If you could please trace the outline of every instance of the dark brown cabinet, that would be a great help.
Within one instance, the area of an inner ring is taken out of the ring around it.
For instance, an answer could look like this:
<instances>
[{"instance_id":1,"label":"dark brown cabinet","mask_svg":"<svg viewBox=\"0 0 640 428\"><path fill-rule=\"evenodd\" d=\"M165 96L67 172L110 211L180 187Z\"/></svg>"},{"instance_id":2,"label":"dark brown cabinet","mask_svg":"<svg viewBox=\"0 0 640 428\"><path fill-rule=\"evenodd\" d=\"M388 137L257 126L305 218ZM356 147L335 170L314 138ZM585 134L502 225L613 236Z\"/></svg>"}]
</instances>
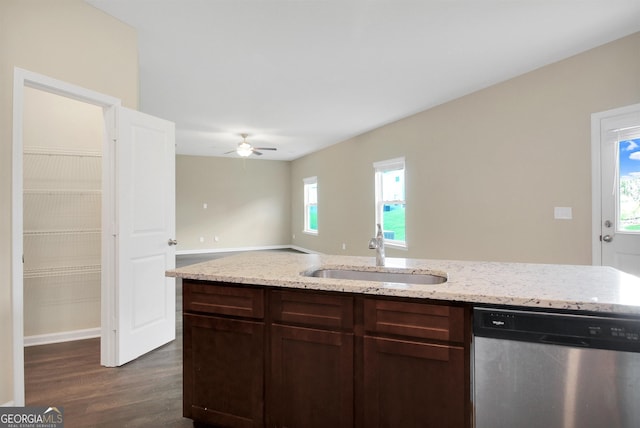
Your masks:
<instances>
[{"instance_id":1,"label":"dark brown cabinet","mask_svg":"<svg viewBox=\"0 0 640 428\"><path fill-rule=\"evenodd\" d=\"M271 330L271 385L269 399L272 411L269 419L272 423L267 426L320 428L331 427L353 427L353 335L344 333L297 327L274 325Z\"/></svg>"},{"instance_id":2,"label":"dark brown cabinet","mask_svg":"<svg viewBox=\"0 0 640 428\"><path fill-rule=\"evenodd\" d=\"M346 296L276 290L271 293L272 324L270 330L271 350L269 386L267 393L270 412L267 419L268 426L322 428L330 427L345 428L354 426L354 346L353 323L353 297Z\"/></svg>"},{"instance_id":3,"label":"dark brown cabinet","mask_svg":"<svg viewBox=\"0 0 640 428\"><path fill-rule=\"evenodd\" d=\"M468 364L465 358L464 338L465 312L463 308L446 306L373 299L366 299L365 304L364 372L364 426L368 428L388 427L419 428L429 427L452 428L469 426L469 405L470 395L467 380Z\"/></svg>"},{"instance_id":4,"label":"dark brown cabinet","mask_svg":"<svg viewBox=\"0 0 640 428\"><path fill-rule=\"evenodd\" d=\"M192 281L184 280L183 285L184 303L184 415L197 422L219 427L278 427L299 428L352 427L410 427L465 428L471 426L469 371L470 308L405 299L368 297L346 293L297 290Z\"/></svg>"},{"instance_id":5,"label":"dark brown cabinet","mask_svg":"<svg viewBox=\"0 0 640 428\"><path fill-rule=\"evenodd\" d=\"M264 427L264 341L265 333L263 289L235 287L230 285L222 287L184 281L183 290L184 325L183 344L183 415L198 422L223 427Z\"/></svg>"}]
</instances>

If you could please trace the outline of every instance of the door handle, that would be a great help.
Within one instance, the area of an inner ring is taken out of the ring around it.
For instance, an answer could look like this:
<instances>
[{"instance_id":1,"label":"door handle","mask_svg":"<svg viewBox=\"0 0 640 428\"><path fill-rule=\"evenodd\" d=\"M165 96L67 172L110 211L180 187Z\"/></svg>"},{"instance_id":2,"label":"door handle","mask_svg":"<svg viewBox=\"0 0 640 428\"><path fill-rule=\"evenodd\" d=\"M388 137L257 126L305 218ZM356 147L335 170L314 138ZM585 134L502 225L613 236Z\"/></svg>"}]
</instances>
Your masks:
<instances>
[{"instance_id":1,"label":"door handle","mask_svg":"<svg viewBox=\"0 0 640 428\"><path fill-rule=\"evenodd\" d=\"M609 243L610 242L613 240L613 236L611 235L606 235L602 236L602 241Z\"/></svg>"},{"instance_id":2,"label":"door handle","mask_svg":"<svg viewBox=\"0 0 640 428\"><path fill-rule=\"evenodd\" d=\"M177 240L173 239L169 239L168 241L168 245L170 246L174 246L178 244Z\"/></svg>"}]
</instances>

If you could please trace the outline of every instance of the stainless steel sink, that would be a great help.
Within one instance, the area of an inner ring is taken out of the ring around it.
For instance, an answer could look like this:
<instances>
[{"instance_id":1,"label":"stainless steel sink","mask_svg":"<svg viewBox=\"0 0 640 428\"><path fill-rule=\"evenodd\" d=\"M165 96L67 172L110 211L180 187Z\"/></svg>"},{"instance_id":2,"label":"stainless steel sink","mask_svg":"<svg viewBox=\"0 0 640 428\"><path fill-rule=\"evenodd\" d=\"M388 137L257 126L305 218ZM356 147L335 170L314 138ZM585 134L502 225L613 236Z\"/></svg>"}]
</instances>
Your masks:
<instances>
[{"instance_id":1,"label":"stainless steel sink","mask_svg":"<svg viewBox=\"0 0 640 428\"><path fill-rule=\"evenodd\" d=\"M440 284L447 281L446 274L440 275L424 273L402 272L366 271L349 269L321 268L313 271L306 272L305 276L313 277L369 281L399 283L422 284Z\"/></svg>"}]
</instances>

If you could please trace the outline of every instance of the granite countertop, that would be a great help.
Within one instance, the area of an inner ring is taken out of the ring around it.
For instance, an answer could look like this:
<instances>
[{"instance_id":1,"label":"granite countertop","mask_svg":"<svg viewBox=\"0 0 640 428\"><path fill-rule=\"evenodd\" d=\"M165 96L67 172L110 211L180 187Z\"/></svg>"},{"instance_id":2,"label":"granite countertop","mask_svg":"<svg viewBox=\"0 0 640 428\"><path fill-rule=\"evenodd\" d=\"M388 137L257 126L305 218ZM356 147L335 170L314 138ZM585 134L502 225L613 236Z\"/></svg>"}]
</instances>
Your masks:
<instances>
[{"instance_id":1,"label":"granite countertop","mask_svg":"<svg viewBox=\"0 0 640 428\"><path fill-rule=\"evenodd\" d=\"M333 291L475 303L625 314L640 314L640 278L609 267L591 266L462 261L387 258L385 267L377 268L373 257L341 256L276 252L248 252L179 268L167 272L167 276L199 280L261 285L288 288ZM308 277L301 273L321 267L326 268L351 268L359 270L411 271L447 275L447 283L428 285L405 284Z\"/></svg>"}]
</instances>

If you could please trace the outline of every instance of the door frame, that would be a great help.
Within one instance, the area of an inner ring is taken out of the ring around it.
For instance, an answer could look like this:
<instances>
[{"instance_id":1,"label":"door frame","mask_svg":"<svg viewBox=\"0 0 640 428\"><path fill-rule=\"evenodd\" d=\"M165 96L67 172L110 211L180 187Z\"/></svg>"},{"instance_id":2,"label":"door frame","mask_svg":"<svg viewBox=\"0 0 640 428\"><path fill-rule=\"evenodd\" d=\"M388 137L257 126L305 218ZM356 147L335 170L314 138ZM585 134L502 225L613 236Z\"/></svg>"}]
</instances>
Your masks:
<instances>
[{"instance_id":1,"label":"door frame","mask_svg":"<svg viewBox=\"0 0 640 428\"><path fill-rule=\"evenodd\" d=\"M115 165L113 145L109 143L109 136L115 124L109 112L122 105L120 99L106 95L17 67L14 70L13 103L12 166L12 232L11 237L12 253L12 273L11 288L12 292L13 350L13 388L14 394L13 405L18 406L25 406L24 357L24 312L23 253L23 126L24 88L28 87L59 95L103 108L105 122L103 143L102 202L102 219L101 330L101 364L110 366L115 359L115 315L115 265L115 240L112 233L116 223L114 210L110 210L115 200L114 190Z\"/></svg>"},{"instance_id":2,"label":"door frame","mask_svg":"<svg viewBox=\"0 0 640 428\"><path fill-rule=\"evenodd\" d=\"M592 265L602 265L602 243L600 239L602 227L602 196L601 189L602 169L601 160L602 124L604 120L631 113L640 111L640 104L635 104L591 114L591 156L592 186Z\"/></svg>"}]
</instances>

